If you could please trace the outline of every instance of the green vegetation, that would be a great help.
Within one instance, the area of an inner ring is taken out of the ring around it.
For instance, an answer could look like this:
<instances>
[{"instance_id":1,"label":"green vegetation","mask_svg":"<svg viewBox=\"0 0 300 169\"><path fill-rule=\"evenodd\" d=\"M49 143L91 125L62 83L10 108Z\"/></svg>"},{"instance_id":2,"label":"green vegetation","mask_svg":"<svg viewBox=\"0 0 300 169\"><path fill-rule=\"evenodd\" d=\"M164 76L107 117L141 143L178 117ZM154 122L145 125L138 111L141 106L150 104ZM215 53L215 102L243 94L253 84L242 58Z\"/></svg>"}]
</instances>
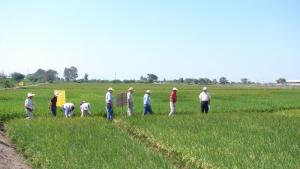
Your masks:
<instances>
[{"instance_id":1,"label":"green vegetation","mask_svg":"<svg viewBox=\"0 0 300 169\"><path fill-rule=\"evenodd\" d=\"M293 168L299 168L300 164L300 144L299 140L300 138L299 127L300 129L299 117L294 117L293 113L283 112L286 116L280 116L268 113L236 113L232 114L224 113L203 115L205 114L185 116L179 116L170 118L163 116L153 116L145 118L131 118L128 122L131 126L137 128L150 138L155 138L154 144L160 144L169 148L166 149L175 150L180 158L196 168L201 166L217 168ZM297 111L298 115L300 115L300 111Z\"/></svg>"},{"instance_id":2,"label":"green vegetation","mask_svg":"<svg viewBox=\"0 0 300 169\"><path fill-rule=\"evenodd\" d=\"M183 166L190 168L300 168L300 101L300 88L235 87L231 86L207 86L212 96L211 112L207 115L199 114L199 107L198 96L203 86L189 85L177 85L178 91L177 115L173 117L167 117L169 110L169 93L174 85L148 84L111 84L81 83L57 83L42 86L0 91L0 121L6 122L8 135L34 168L179 168ZM105 111L105 92L110 85L114 90L115 101L117 93L126 92L129 86L133 86L137 90L134 94L134 117L127 119L121 116L121 108L114 107L118 117L116 122L111 123L103 119ZM66 90L67 102L73 102L76 106L75 113L79 117L79 104L83 99L91 103L93 115L88 118L63 119L63 113L59 111L57 118L50 118L50 113L48 109L48 102L55 89ZM28 92L36 93L34 100L36 107L34 114L34 120L25 120L24 103L25 97ZM147 89L151 89L154 116L143 116L142 96Z\"/></svg>"},{"instance_id":3,"label":"green vegetation","mask_svg":"<svg viewBox=\"0 0 300 169\"><path fill-rule=\"evenodd\" d=\"M103 119L88 118L82 119L77 118L71 119L58 120L47 118L49 119L42 118L44 119L36 119L32 121L20 120L13 120L8 123L8 132L14 142L18 145L18 149L22 152L30 164L35 168L51 168L55 169L64 168L68 168L72 169L77 168L83 169L100 168L147 168L151 169L156 168L171 168L170 164L166 161L162 155L151 152L135 141L131 139L128 135L112 125L108 123Z\"/></svg>"}]
</instances>

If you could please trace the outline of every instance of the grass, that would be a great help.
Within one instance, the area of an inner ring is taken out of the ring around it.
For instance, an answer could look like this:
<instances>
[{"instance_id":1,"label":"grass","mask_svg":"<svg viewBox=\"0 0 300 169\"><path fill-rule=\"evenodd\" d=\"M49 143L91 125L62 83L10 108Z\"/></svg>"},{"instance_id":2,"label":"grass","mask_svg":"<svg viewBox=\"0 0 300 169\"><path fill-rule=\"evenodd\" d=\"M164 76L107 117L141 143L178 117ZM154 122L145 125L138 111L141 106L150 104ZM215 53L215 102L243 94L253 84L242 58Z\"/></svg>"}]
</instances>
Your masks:
<instances>
[{"instance_id":1,"label":"grass","mask_svg":"<svg viewBox=\"0 0 300 169\"><path fill-rule=\"evenodd\" d=\"M197 168L201 166L217 168L299 168L300 164L300 146L299 117L279 116L275 114L265 113L238 113L234 114L222 113L217 114L180 116L170 118L163 116L151 116L144 118L132 118L127 121L131 126L139 129L151 138L155 138L159 143L164 145L170 149L176 150L180 157L185 161L192 164L192 168ZM300 111L296 112L299 116ZM289 112L284 113L289 114Z\"/></svg>"},{"instance_id":2,"label":"grass","mask_svg":"<svg viewBox=\"0 0 300 169\"><path fill-rule=\"evenodd\" d=\"M118 93L125 92L129 86L133 86L137 90L134 94L134 110L137 115L142 115L143 109L142 99L145 89L152 89L152 93L153 111L158 114L167 114L169 110L169 93L173 86L174 85L157 85L135 84L131 85L125 84L78 84L69 83L65 84L52 84L29 88L0 91L0 121L4 121L16 117L25 117L24 106L24 101L27 93L30 92L37 94L34 100L36 107L34 114L34 116L47 117L51 114L48 108L48 103L55 89L61 89L66 91L67 102L73 102L76 106L77 115L79 115L79 103L83 100L90 101L92 108L93 116L102 116L105 112L105 94L108 87L111 86L115 89L114 94L115 98ZM256 88L226 87L210 86L209 91L212 96L212 101L211 112L216 113L225 112L229 113L236 112L244 113L259 112L274 112L289 109L300 109L300 89L264 88ZM198 96L202 87L200 86L178 85L178 95L177 112L180 114L192 114L199 111L199 105ZM120 114L122 108L115 107L116 113ZM62 117L62 112L58 114Z\"/></svg>"},{"instance_id":3,"label":"grass","mask_svg":"<svg viewBox=\"0 0 300 169\"><path fill-rule=\"evenodd\" d=\"M19 151L21 151L33 168L43 168L56 169L60 168L71 169L78 168L82 169L101 168L147 168L151 169L156 168L173 168L162 155L150 151L142 145L132 139L125 133L103 119L90 118L82 119L79 118L59 120L49 119L36 119L31 121L21 120L13 120L8 123L7 131L13 142L17 144Z\"/></svg>"},{"instance_id":4,"label":"grass","mask_svg":"<svg viewBox=\"0 0 300 169\"><path fill-rule=\"evenodd\" d=\"M171 118L167 117L169 110L169 93L174 85L124 84L100 84L92 83L86 84L65 83L61 84L52 84L35 87L0 91L0 121L5 122L9 136L31 165L35 168L180 168L184 166L190 168L300 168L300 101L300 88L281 88L218 86L207 86L212 96L211 112L207 115L200 114L198 96L203 86L185 85L177 85L178 92L177 115ZM102 118L105 112L105 92L110 85L115 89L114 96L121 92L126 92L129 86L133 86L137 90L134 94L134 117L126 119L121 116L121 108L114 107L119 123L110 123ZM76 118L68 119L63 119L63 113L59 111L57 118L50 118L50 113L48 109L48 102L55 89L66 90L67 101L75 103ZM29 91L37 94L34 100L36 107L33 120L29 121L25 120L24 104L25 96ZM142 116L143 112L142 97L146 89L152 90L152 97L154 116ZM79 103L83 100L90 101L93 114L90 118L79 119ZM174 160L179 161L180 165L174 165ZM158 148L153 150L151 147Z\"/></svg>"}]
</instances>

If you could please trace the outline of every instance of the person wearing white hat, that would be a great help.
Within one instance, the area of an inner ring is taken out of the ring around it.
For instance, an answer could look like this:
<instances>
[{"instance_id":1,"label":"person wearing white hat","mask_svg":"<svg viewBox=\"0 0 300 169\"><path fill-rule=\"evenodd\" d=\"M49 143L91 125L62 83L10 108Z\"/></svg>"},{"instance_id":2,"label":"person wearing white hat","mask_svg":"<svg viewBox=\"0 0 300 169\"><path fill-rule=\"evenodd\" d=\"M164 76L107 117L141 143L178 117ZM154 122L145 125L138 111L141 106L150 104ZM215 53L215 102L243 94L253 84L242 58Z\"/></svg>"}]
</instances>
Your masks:
<instances>
[{"instance_id":1,"label":"person wearing white hat","mask_svg":"<svg viewBox=\"0 0 300 169\"><path fill-rule=\"evenodd\" d=\"M65 103L62 107L62 111L63 111L66 118L71 118L69 117L73 116L75 108L74 104L72 103Z\"/></svg>"},{"instance_id":2,"label":"person wearing white hat","mask_svg":"<svg viewBox=\"0 0 300 169\"><path fill-rule=\"evenodd\" d=\"M177 89L178 88L174 87L171 92L170 95L170 111L169 116L177 114L176 113L176 108L177 94Z\"/></svg>"},{"instance_id":3,"label":"person wearing white hat","mask_svg":"<svg viewBox=\"0 0 300 169\"><path fill-rule=\"evenodd\" d=\"M127 110L128 108L127 112L128 116L131 116L133 112L133 95L134 91L133 87L131 87L128 89L127 96Z\"/></svg>"},{"instance_id":4,"label":"person wearing white hat","mask_svg":"<svg viewBox=\"0 0 300 169\"><path fill-rule=\"evenodd\" d=\"M32 93L28 93L27 96L26 101L25 99L25 103L24 107L25 105L25 110L27 115L26 119L32 119L33 115L34 108L33 99L32 101L33 96L34 96L36 95Z\"/></svg>"},{"instance_id":5,"label":"person wearing white hat","mask_svg":"<svg viewBox=\"0 0 300 169\"><path fill-rule=\"evenodd\" d=\"M208 113L209 109L210 103L211 98L207 90L207 87L203 87L203 91L200 93L199 98L200 103L201 107L201 112L203 113L205 113L203 112Z\"/></svg>"},{"instance_id":6,"label":"person wearing white hat","mask_svg":"<svg viewBox=\"0 0 300 169\"><path fill-rule=\"evenodd\" d=\"M91 115L90 107L90 103L83 101L82 101L80 105L81 114L81 118L82 117Z\"/></svg>"},{"instance_id":7,"label":"person wearing white hat","mask_svg":"<svg viewBox=\"0 0 300 169\"><path fill-rule=\"evenodd\" d=\"M50 101L50 103L49 108L53 117L55 117L57 113L57 96L60 94L58 92L54 92L54 94Z\"/></svg>"},{"instance_id":8,"label":"person wearing white hat","mask_svg":"<svg viewBox=\"0 0 300 169\"><path fill-rule=\"evenodd\" d=\"M143 96L144 111L144 115L151 114L152 114L151 101L150 94L151 96L151 91L149 90L148 89L145 93L144 98Z\"/></svg>"},{"instance_id":9,"label":"person wearing white hat","mask_svg":"<svg viewBox=\"0 0 300 169\"><path fill-rule=\"evenodd\" d=\"M113 120L114 110L113 112L113 107L114 99L112 94L113 90L111 87L109 87L107 92L106 95L106 106L107 120L113 121L111 120Z\"/></svg>"}]
</instances>

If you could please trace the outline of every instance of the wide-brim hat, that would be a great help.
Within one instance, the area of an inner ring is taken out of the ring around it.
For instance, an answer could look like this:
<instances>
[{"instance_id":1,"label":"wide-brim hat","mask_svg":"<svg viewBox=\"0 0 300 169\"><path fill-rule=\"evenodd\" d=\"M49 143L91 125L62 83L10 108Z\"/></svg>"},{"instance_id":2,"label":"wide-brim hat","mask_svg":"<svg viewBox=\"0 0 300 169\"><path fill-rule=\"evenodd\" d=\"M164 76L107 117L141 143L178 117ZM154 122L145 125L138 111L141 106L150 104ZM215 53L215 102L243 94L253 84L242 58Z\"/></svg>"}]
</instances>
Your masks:
<instances>
[{"instance_id":1,"label":"wide-brim hat","mask_svg":"<svg viewBox=\"0 0 300 169\"><path fill-rule=\"evenodd\" d=\"M130 91L134 91L133 87L131 87L127 90Z\"/></svg>"},{"instance_id":2,"label":"wide-brim hat","mask_svg":"<svg viewBox=\"0 0 300 169\"><path fill-rule=\"evenodd\" d=\"M203 91L207 91L207 87L203 87Z\"/></svg>"},{"instance_id":3,"label":"wide-brim hat","mask_svg":"<svg viewBox=\"0 0 300 169\"><path fill-rule=\"evenodd\" d=\"M174 91L176 91L179 90L175 87L174 86L172 90Z\"/></svg>"},{"instance_id":4,"label":"wide-brim hat","mask_svg":"<svg viewBox=\"0 0 300 169\"><path fill-rule=\"evenodd\" d=\"M108 91L113 91L113 89L114 88L110 87L109 86Z\"/></svg>"},{"instance_id":5,"label":"wide-brim hat","mask_svg":"<svg viewBox=\"0 0 300 169\"><path fill-rule=\"evenodd\" d=\"M28 93L27 96L28 97L32 97L36 95L32 93Z\"/></svg>"},{"instance_id":6,"label":"wide-brim hat","mask_svg":"<svg viewBox=\"0 0 300 169\"><path fill-rule=\"evenodd\" d=\"M58 96L59 94L59 92L54 92L54 96Z\"/></svg>"},{"instance_id":7,"label":"wide-brim hat","mask_svg":"<svg viewBox=\"0 0 300 169\"><path fill-rule=\"evenodd\" d=\"M150 90L146 90L146 93L151 93L151 91Z\"/></svg>"}]
</instances>

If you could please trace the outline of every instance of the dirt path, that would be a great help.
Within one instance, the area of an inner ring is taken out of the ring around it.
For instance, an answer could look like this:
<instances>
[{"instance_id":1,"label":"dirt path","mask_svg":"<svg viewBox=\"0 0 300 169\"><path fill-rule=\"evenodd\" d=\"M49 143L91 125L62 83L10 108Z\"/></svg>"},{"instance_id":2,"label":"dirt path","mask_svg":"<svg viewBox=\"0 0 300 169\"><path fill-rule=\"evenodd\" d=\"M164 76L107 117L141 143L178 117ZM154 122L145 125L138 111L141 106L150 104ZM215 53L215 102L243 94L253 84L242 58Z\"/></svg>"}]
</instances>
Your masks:
<instances>
[{"instance_id":1,"label":"dirt path","mask_svg":"<svg viewBox=\"0 0 300 169\"><path fill-rule=\"evenodd\" d=\"M31 169L23 160L21 156L16 152L15 148L5 136L3 125L4 124L0 124L0 169Z\"/></svg>"}]
</instances>

